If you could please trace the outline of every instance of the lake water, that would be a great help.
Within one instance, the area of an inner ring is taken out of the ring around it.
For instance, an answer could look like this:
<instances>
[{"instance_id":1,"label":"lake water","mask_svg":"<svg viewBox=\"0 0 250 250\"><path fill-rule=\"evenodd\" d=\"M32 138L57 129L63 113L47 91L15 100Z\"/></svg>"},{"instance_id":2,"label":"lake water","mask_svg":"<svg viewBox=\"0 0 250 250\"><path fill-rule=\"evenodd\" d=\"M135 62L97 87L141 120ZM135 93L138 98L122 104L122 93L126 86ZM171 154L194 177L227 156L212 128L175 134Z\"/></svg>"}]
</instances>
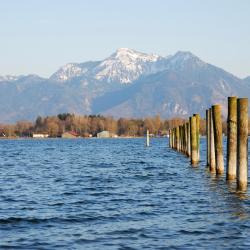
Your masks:
<instances>
[{"instance_id":1,"label":"lake water","mask_svg":"<svg viewBox=\"0 0 250 250\"><path fill-rule=\"evenodd\" d=\"M210 174L205 167L205 140L201 139L201 161L199 167L191 168L188 158L168 148L168 139L153 139L150 148L144 148L144 139L85 139L67 140L59 139L37 140L0 140L0 249L8 249L108 249L250 249L250 202L249 193L236 193L235 188L235 183L228 185L225 180L224 176L219 178Z\"/></svg>"}]
</instances>

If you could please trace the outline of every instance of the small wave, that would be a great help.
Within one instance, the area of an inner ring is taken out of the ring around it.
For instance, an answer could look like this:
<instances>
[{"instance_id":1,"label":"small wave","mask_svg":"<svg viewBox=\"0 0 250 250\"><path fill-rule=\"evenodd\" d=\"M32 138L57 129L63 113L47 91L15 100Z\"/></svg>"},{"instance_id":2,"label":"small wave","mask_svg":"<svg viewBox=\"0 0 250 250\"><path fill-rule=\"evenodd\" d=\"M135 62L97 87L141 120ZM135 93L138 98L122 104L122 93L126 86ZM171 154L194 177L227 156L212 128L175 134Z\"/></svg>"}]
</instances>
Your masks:
<instances>
[{"instance_id":1,"label":"small wave","mask_svg":"<svg viewBox=\"0 0 250 250\"><path fill-rule=\"evenodd\" d=\"M128 234L132 234L141 233L143 229L128 228L128 229L121 230L117 230L109 232L108 234L111 235L119 235Z\"/></svg>"},{"instance_id":2,"label":"small wave","mask_svg":"<svg viewBox=\"0 0 250 250\"><path fill-rule=\"evenodd\" d=\"M189 235L200 235L206 232L203 231L193 230L194 231L189 230L191 231L187 230L179 230L179 233Z\"/></svg>"},{"instance_id":3,"label":"small wave","mask_svg":"<svg viewBox=\"0 0 250 250\"><path fill-rule=\"evenodd\" d=\"M79 238L81 239L77 239L75 242L79 244L80 244L87 243L85 244L90 243L97 242L98 240L98 238L93 239Z\"/></svg>"},{"instance_id":4,"label":"small wave","mask_svg":"<svg viewBox=\"0 0 250 250\"><path fill-rule=\"evenodd\" d=\"M122 164L142 164L143 165L148 163L145 161L125 161L127 162L122 162Z\"/></svg>"},{"instance_id":5,"label":"small wave","mask_svg":"<svg viewBox=\"0 0 250 250\"><path fill-rule=\"evenodd\" d=\"M54 203L48 204L48 206L62 206L66 204L63 202L58 202Z\"/></svg>"},{"instance_id":6,"label":"small wave","mask_svg":"<svg viewBox=\"0 0 250 250\"><path fill-rule=\"evenodd\" d=\"M92 221L98 221L109 220L114 218L116 217L110 216L82 216L78 215L80 216L75 216L64 218L57 217L47 218L24 217L11 217L4 219L0 219L0 224L6 225L9 224L14 224L27 223L31 224L50 223L82 223Z\"/></svg>"}]
</instances>

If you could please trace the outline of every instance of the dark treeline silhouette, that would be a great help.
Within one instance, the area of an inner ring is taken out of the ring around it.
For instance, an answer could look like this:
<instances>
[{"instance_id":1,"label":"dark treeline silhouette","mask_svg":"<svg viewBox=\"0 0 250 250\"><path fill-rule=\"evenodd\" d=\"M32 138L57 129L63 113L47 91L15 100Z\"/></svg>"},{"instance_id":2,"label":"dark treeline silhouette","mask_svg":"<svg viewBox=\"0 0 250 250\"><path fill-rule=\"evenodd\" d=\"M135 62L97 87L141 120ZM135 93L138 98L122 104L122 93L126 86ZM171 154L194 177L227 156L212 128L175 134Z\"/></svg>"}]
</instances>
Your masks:
<instances>
[{"instance_id":1,"label":"dark treeline silhouette","mask_svg":"<svg viewBox=\"0 0 250 250\"><path fill-rule=\"evenodd\" d=\"M135 119L123 118L115 119L112 117L107 117L100 115L86 115L82 116L68 113L64 113L56 116L38 117L35 122L25 121L19 121L15 124L0 124L0 136L11 137L19 136L22 137L32 136L33 133L47 133L51 137L60 137L65 131L72 131L83 137L95 136L99 132L106 130L119 136L143 136L146 132L147 128L152 135L165 135L168 133L168 129L183 124L186 120L182 118L162 119L159 115L152 117L148 117L144 119ZM205 120L201 119L200 128L201 134L205 135ZM226 134L226 124L224 121L223 130Z\"/></svg>"}]
</instances>

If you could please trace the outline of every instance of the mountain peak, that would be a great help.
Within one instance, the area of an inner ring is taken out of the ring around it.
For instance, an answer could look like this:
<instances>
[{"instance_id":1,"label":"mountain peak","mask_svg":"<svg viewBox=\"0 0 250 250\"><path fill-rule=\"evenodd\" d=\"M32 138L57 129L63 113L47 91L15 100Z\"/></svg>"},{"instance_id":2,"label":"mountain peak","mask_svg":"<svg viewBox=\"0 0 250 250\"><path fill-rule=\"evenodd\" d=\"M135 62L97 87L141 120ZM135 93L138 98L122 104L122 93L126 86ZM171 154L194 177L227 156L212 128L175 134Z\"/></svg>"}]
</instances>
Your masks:
<instances>
[{"instance_id":1,"label":"mountain peak","mask_svg":"<svg viewBox=\"0 0 250 250\"><path fill-rule=\"evenodd\" d=\"M135 50L127 48L118 48L115 53L118 54L124 54L133 53L137 53Z\"/></svg>"},{"instance_id":2,"label":"mountain peak","mask_svg":"<svg viewBox=\"0 0 250 250\"><path fill-rule=\"evenodd\" d=\"M119 48L111 56L107 58L98 66L96 70L96 74L95 78L99 80L104 80L108 82L130 83L139 78L143 74L148 74L152 73L153 67L155 63L163 58L158 55L152 54L148 54L136 51L132 49L126 48Z\"/></svg>"},{"instance_id":3,"label":"mountain peak","mask_svg":"<svg viewBox=\"0 0 250 250\"><path fill-rule=\"evenodd\" d=\"M183 69L186 67L191 67L193 68L198 67L202 67L206 65L206 63L200 59L200 58L188 51L179 51L174 54L174 55L167 57L168 70L169 69Z\"/></svg>"},{"instance_id":4,"label":"mountain peak","mask_svg":"<svg viewBox=\"0 0 250 250\"><path fill-rule=\"evenodd\" d=\"M179 51L175 54L166 58L155 54L148 54L128 48L118 48L115 52L105 59L97 62L75 63L70 63L63 66L55 73L51 77L52 80L63 82L70 80L77 77L85 77L109 83L113 82L125 84L133 82L143 75L147 75L168 69L175 69L173 70L183 69L190 66L194 68L203 66L205 63L188 51Z\"/></svg>"},{"instance_id":5,"label":"mountain peak","mask_svg":"<svg viewBox=\"0 0 250 250\"><path fill-rule=\"evenodd\" d=\"M115 58L118 59L123 60L126 58L131 59L129 60L134 60L151 61L156 61L161 56L154 54L148 54L131 49L127 48L120 48L118 49L117 49L115 53L114 53L109 57L107 59L111 58Z\"/></svg>"},{"instance_id":6,"label":"mountain peak","mask_svg":"<svg viewBox=\"0 0 250 250\"><path fill-rule=\"evenodd\" d=\"M201 61L201 59L189 51L178 51L171 57L174 58L177 60L187 61L188 60L196 60Z\"/></svg>"},{"instance_id":7,"label":"mountain peak","mask_svg":"<svg viewBox=\"0 0 250 250\"><path fill-rule=\"evenodd\" d=\"M222 111L225 116L227 96L245 96L250 97L250 78L240 79L217 67L204 62L188 51L179 51L173 55L165 57L138 52L127 48L120 48L104 60L98 61L90 61L82 63L70 63L62 67L48 79L40 79L33 75L23 76L7 76L0 78L0 122L12 122L18 120L35 119L38 114L45 116L60 113L93 114L111 115L117 117L144 117L159 114L163 117L187 117L190 112L204 113L205 109L213 103L223 103Z\"/></svg>"}]
</instances>

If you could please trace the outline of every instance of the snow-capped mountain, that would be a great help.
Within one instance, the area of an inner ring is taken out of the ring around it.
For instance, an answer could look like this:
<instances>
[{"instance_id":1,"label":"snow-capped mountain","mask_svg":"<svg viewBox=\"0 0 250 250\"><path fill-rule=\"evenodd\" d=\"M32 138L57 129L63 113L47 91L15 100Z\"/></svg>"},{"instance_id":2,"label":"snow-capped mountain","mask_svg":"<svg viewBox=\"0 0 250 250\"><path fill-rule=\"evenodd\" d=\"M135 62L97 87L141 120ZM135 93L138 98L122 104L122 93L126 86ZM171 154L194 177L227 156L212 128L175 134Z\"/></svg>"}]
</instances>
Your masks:
<instances>
[{"instance_id":1,"label":"snow-capped mountain","mask_svg":"<svg viewBox=\"0 0 250 250\"><path fill-rule=\"evenodd\" d=\"M109 83L114 82L124 84L128 84L133 82L141 77L165 70L181 70L193 68L206 66L207 64L191 53L189 52L184 52L180 51L173 55L165 57L154 54L148 54L125 48L120 48L113 54L102 61L81 63L70 63L63 66L55 73L50 78L56 81L63 82L71 80L75 78L83 77Z\"/></svg>"},{"instance_id":2,"label":"snow-capped mountain","mask_svg":"<svg viewBox=\"0 0 250 250\"><path fill-rule=\"evenodd\" d=\"M78 63L73 63L67 64L60 68L56 73L51 76L51 79L62 82L70 80L76 77L86 77L94 79L99 81L111 83L109 82L116 82L124 84L131 83L136 80L143 75L148 75L165 69L165 62L166 58L155 54L147 54L136 51L131 49L125 48L120 48L114 53L110 56L102 61L98 62Z\"/></svg>"},{"instance_id":3,"label":"snow-capped mountain","mask_svg":"<svg viewBox=\"0 0 250 250\"><path fill-rule=\"evenodd\" d=\"M62 67L48 79L42 78L36 75L0 77L0 122L12 122L24 119L33 120L39 115L44 116L67 112L82 114L103 114L118 117L143 117L159 114L163 117L186 117L194 112L198 112L202 115L207 107L215 103L221 103L223 107L223 114L226 115L227 97L231 95L250 97L250 83L249 78L241 79L217 67L203 61L191 53L180 51L173 55L166 57L153 54L146 54L122 47L102 61L92 61L81 63L70 63Z\"/></svg>"},{"instance_id":4,"label":"snow-capped mountain","mask_svg":"<svg viewBox=\"0 0 250 250\"><path fill-rule=\"evenodd\" d=\"M160 56L153 54L149 55L144 53L138 52L134 50L125 48L119 49L113 54L100 63L94 70L94 75L95 79L110 82L130 83L136 80L143 75L148 75L157 71L156 64L164 60L164 58Z\"/></svg>"}]
</instances>

